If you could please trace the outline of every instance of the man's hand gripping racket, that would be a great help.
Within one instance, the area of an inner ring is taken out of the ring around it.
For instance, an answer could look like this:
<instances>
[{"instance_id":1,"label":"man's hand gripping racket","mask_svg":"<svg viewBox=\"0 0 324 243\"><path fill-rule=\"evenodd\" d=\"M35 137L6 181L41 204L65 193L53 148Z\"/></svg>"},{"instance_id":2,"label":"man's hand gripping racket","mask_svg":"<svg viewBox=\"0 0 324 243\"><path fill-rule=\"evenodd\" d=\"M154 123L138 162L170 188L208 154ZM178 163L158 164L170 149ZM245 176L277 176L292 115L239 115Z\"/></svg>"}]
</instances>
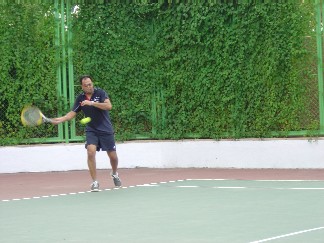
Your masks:
<instances>
[{"instance_id":1,"label":"man's hand gripping racket","mask_svg":"<svg viewBox=\"0 0 324 243\"><path fill-rule=\"evenodd\" d=\"M30 126L30 127L42 125L40 124L44 123L52 123L52 120L48 118L42 113L38 107L34 106L28 106L24 107L21 113L21 121L24 126Z\"/></svg>"}]
</instances>

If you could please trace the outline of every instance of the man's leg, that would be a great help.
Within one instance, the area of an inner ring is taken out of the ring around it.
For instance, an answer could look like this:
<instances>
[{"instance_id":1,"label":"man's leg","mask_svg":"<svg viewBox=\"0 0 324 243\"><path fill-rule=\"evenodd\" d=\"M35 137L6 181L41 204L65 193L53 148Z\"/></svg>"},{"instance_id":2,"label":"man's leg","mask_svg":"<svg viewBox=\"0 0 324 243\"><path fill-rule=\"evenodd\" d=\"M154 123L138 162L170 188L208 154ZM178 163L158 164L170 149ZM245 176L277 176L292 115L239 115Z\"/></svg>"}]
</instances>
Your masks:
<instances>
[{"instance_id":1,"label":"man's leg","mask_svg":"<svg viewBox=\"0 0 324 243\"><path fill-rule=\"evenodd\" d=\"M116 151L107 151L108 157L109 157L112 170L112 174L116 174L117 173L118 165L118 157Z\"/></svg>"},{"instance_id":2,"label":"man's leg","mask_svg":"<svg viewBox=\"0 0 324 243\"><path fill-rule=\"evenodd\" d=\"M107 151L108 157L109 157L112 170L111 177L112 175L113 181L116 187L121 187L121 181L117 172L118 166L118 157L116 151Z\"/></svg>"},{"instance_id":3,"label":"man's leg","mask_svg":"<svg viewBox=\"0 0 324 243\"><path fill-rule=\"evenodd\" d=\"M96 167L96 145L89 144L91 145L87 145L87 161L90 174L91 177L93 181L95 181L97 180Z\"/></svg>"}]
</instances>

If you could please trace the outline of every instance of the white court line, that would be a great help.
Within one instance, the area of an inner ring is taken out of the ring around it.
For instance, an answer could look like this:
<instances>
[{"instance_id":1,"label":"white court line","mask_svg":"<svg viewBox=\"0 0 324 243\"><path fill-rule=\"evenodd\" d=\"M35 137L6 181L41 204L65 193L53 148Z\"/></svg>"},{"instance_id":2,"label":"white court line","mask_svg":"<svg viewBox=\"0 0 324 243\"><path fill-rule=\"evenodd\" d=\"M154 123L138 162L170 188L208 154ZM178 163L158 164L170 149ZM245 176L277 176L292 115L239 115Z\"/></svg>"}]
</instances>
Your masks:
<instances>
[{"instance_id":1,"label":"white court line","mask_svg":"<svg viewBox=\"0 0 324 243\"><path fill-rule=\"evenodd\" d=\"M175 187L182 188L198 188L200 186L177 186Z\"/></svg>"},{"instance_id":2,"label":"white court line","mask_svg":"<svg viewBox=\"0 0 324 243\"><path fill-rule=\"evenodd\" d=\"M265 180L258 180L240 179L185 179L188 181L250 181L267 182L324 182L323 180L273 180L269 179Z\"/></svg>"},{"instance_id":3,"label":"white court line","mask_svg":"<svg viewBox=\"0 0 324 243\"><path fill-rule=\"evenodd\" d=\"M324 190L324 188L290 188L293 190Z\"/></svg>"},{"instance_id":4,"label":"white court line","mask_svg":"<svg viewBox=\"0 0 324 243\"><path fill-rule=\"evenodd\" d=\"M6 199L0 200L0 202L8 202L17 201L34 199L49 198L57 197L62 196L75 195L89 193L93 193L90 191L82 191L78 192L74 192L58 194L51 195L37 196L32 197L28 198L29 197L22 198ZM175 181L170 181L166 182L161 182L155 183L157 182L144 184L138 185L133 185L126 187L120 187L108 188L100 190L99 191L99 192L104 191L118 190L123 189L139 187L158 187L160 183L161 184L165 184L171 182L177 182ZM183 180L178 180L181 181L185 181Z\"/></svg>"},{"instance_id":5,"label":"white court line","mask_svg":"<svg viewBox=\"0 0 324 243\"><path fill-rule=\"evenodd\" d=\"M185 179L188 181L219 181L232 180L236 180L234 179Z\"/></svg>"},{"instance_id":6,"label":"white court line","mask_svg":"<svg viewBox=\"0 0 324 243\"><path fill-rule=\"evenodd\" d=\"M214 187L212 188L223 189L245 189L248 187Z\"/></svg>"},{"instance_id":7,"label":"white court line","mask_svg":"<svg viewBox=\"0 0 324 243\"><path fill-rule=\"evenodd\" d=\"M309 182L307 181L312 182L317 182L322 181L324 182L323 180L252 180L252 181L271 182L277 182L275 181L282 182Z\"/></svg>"},{"instance_id":8,"label":"white court line","mask_svg":"<svg viewBox=\"0 0 324 243\"><path fill-rule=\"evenodd\" d=\"M249 243L258 243L265 242L277 239L291 236L304 233L310 232L312 231L324 229L324 227L320 227L316 228L300 231L287 234L274 237L261 240L259 240L251 242Z\"/></svg>"},{"instance_id":9,"label":"white court line","mask_svg":"<svg viewBox=\"0 0 324 243\"><path fill-rule=\"evenodd\" d=\"M101 190L99 191L106 191L122 189L138 187L156 187L162 184L189 181L257 181L264 182L262 181L277 182L275 181L280 182L284 181L289 182L307 182L322 181L320 180L248 180L226 179L221 179L223 178L215 179L193 179L187 178L189 179L174 180L168 181L164 181L145 184L132 186L117 188L109 188ZM0 201L1 202L7 202L25 200L35 199L46 198L62 196L74 195L87 193L91 193L91 191L85 191L83 192L76 192L66 193L68 194L63 193L58 195L52 195L38 196L27 198L4 199ZM267 189L294 190L324 190L324 188L269 188ZM222 189L251 189L248 187L213 187L211 188ZM177 186L175 187L190 188L198 188L201 186L193 185L191 186ZM256 188L252 188L254 189L258 189L257 186ZM259 189L263 189L262 187Z\"/></svg>"},{"instance_id":10,"label":"white court line","mask_svg":"<svg viewBox=\"0 0 324 243\"><path fill-rule=\"evenodd\" d=\"M289 187L285 188L271 187L242 187L236 186L238 187L212 187L210 188L219 189L260 189L262 190L266 189L281 190L324 190L324 188L287 188Z\"/></svg>"},{"instance_id":11,"label":"white court line","mask_svg":"<svg viewBox=\"0 0 324 243\"><path fill-rule=\"evenodd\" d=\"M146 184L143 184L141 185L137 185L137 187L155 187L159 185Z\"/></svg>"}]
</instances>

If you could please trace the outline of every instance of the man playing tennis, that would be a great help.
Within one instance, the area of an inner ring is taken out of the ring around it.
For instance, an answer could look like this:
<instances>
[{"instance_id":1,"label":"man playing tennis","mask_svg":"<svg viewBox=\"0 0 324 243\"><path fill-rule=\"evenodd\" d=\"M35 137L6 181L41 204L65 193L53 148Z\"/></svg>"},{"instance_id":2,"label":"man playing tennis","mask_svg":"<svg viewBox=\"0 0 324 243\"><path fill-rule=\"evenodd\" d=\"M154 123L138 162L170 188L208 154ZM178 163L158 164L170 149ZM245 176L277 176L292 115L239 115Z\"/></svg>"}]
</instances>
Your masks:
<instances>
[{"instance_id":1,"label":"man playing tennis","mask_svg":"<svg viewBox=\"0 0 324 243\"><path fill-rule=\"evenodd\" d=\"M120 188L121 182L117 172L118 166L118 157L116 152L116 148L112 123L110 119L109 112L112 108L112 105L108 95L104 90L98 88L94 88L93 83L93 78L89 75L84 75L79 79L83 92L76 99L72 110L64 116L52 119L51 123L56 125L63 122L68 121L74 118L78 112L83 111L86 117L90 117L91 121L87 125L85 130L86 134L86 141L85 146L87 150L87 161L90 174L93 181L91 185L91 191L99 191L99 182L97 181L96 164L96 152L101 150L106 151L109 158L112 169L111 175L115 186Z\"/></svg>"}]
</instances>

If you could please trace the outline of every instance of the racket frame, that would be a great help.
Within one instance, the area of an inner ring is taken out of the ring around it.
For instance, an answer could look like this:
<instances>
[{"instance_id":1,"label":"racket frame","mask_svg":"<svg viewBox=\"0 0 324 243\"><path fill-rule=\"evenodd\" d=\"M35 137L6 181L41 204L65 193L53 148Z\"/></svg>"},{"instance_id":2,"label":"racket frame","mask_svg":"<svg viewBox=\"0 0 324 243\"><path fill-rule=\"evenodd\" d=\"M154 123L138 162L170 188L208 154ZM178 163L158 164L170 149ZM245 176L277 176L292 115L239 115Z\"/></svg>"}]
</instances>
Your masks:
<instances>
[{"instance_id":1,"label":"racket frame","mask_svg":"<svg viewBox=\"0 0 324 243\"><path fill-rule=\"evenodd\" d=\"M38 107L31 105L24 107L21 113L21 121L24 126L30 126L28 127L38 126L42 124L43 123L51 123L51 119L47 118L41 111ZM38 113L40 117L31 119L30 120L26 119L25 115L25 113L32 109L33 109L35 113Z\"/></svg>"}]
</instances>

